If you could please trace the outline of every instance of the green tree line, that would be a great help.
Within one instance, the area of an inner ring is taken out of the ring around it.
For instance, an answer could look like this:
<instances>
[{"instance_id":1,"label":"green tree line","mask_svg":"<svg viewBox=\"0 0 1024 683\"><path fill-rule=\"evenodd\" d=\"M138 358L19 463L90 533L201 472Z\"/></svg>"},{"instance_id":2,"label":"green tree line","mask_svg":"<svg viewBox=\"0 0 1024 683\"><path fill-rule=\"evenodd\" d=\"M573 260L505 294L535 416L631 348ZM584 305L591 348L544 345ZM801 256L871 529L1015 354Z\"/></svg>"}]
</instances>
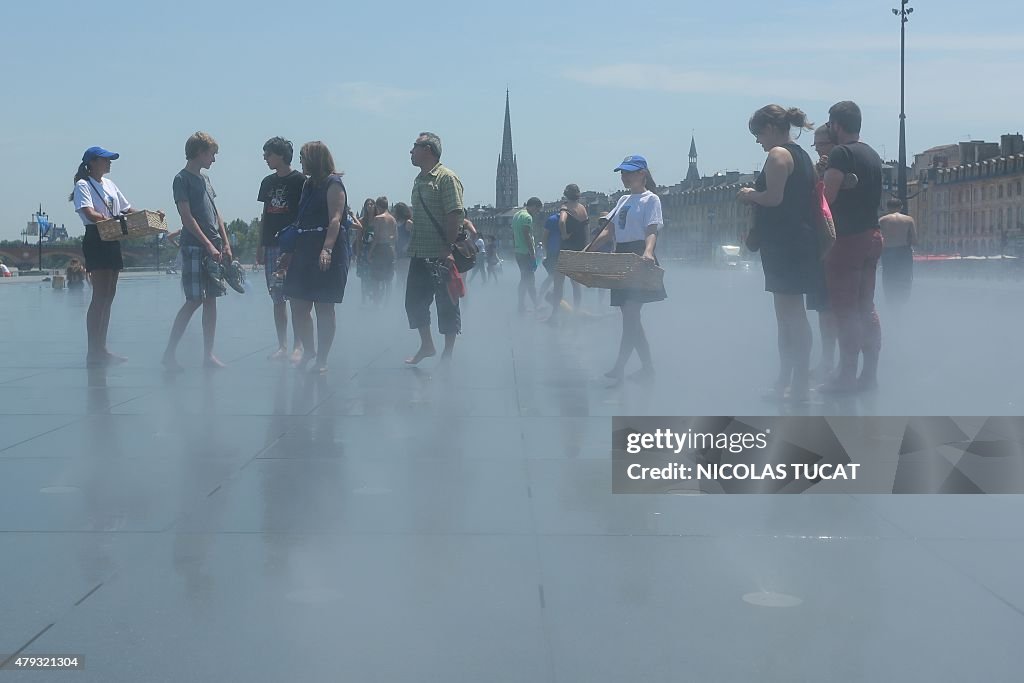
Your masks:
<instances>
[{"instance_id":1,"label":"green tree line","mask_svg":"<svg viewBox=\"0 0 1024 683\"><path fill-rule=\"evenodd\" d=\"M121 241L124 247L138 253L124 254L125 267L151 267L156 265L158 253L161 269L174 262L177 252L176 247L162 239L158 250L155 236ZM235 257L244 263L251 263L255 261L256 249L260 239L261 221L258 217L248 221L236 218L225 225ZM82 236L66 240L44 243L43 267L47 269L64 268L70 258L66 255L46 255L45 250L51 248L62 248L81 251ZM31 258L24 264L17 263L15 259L0 257L4 261L11 265L22 265L35 267L37 263L37 243L30 240L28 244L21 240L0 240L0 248L21 249L31 252Z\"/></svg>"}]
</instances>

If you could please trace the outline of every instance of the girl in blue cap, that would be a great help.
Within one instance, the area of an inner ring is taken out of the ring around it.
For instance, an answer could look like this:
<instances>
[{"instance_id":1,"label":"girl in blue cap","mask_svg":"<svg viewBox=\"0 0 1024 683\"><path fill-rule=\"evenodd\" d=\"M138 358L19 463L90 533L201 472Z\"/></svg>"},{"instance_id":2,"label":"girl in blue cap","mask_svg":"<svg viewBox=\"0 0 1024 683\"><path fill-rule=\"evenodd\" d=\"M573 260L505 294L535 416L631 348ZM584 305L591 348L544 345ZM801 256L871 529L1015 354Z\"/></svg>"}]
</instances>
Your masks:
<instances>
[{"instance_id":1,"label":"girl in blue cap","mask_svg":"<svg viewBox=\"0 0 1024 683\"><path fill-rule=\"evenodd\" d=\"M112 180L103 177L110 172L112 161L120 158L118 154L99 147L90 147L84 153L74 179L74 189L69 198L86 228L82 244L86 270L90 275L93 292L86 319L88 347L87 365L96 366L125 361L124 357L111 353L106 346L111 307L115 295L119 272L123 267L120 241L102 241L95 223L134 211L131 205Z\"/></svg>"},{"instance_id":2,"label":"girl in blue cap","mask_svg":"<svg viewBox=\"0 0 1024 683\"><path fill-rule=\"evenodd\" d=\"M656 187L644 157L635 155L626 158L614 171L621 172L621 181L630 192L621 197L615 207L606 217L603 229L585 251L596 251L605 242L614 237L616 253L634 253L657 265L655 253L658 232L664 224L660 198L655 192ZM614 366L605 376L620 381L627 363L634 349L643 367L630 378L642 381L652 381L654 373L649 344L642 324L641 311L643 304L665 299L667 295L663 287L659 290L617 289L611 290L611 305L619 307L622 315L622 334L618 356Z\"/></svg>"}]
</instances>

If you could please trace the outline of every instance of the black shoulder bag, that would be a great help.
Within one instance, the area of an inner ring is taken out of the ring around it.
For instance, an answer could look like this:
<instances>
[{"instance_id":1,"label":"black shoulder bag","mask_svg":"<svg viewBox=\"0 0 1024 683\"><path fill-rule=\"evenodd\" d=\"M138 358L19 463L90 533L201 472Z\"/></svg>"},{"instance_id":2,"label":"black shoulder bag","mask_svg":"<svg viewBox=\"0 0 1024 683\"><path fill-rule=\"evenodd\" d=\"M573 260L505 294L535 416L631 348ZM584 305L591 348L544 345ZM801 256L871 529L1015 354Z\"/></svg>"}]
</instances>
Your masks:
<instances>
[{"instance_id":1,"label":"black shoulder bag","mask_svg":"<svg viewBox=\"0 0 1024 683\"><path fill-rule=\"evenodd\" d=\"M468 231L463 227L458 230L456 241L450 246L457 270L461 273L465 273L475 267L477 252L476 246L468 239ZM422 187L417 189L421 204L428 217L440 236L443 242L447 242L446 234L427 206L422 194Z\"/></svg>"}]
</instances>

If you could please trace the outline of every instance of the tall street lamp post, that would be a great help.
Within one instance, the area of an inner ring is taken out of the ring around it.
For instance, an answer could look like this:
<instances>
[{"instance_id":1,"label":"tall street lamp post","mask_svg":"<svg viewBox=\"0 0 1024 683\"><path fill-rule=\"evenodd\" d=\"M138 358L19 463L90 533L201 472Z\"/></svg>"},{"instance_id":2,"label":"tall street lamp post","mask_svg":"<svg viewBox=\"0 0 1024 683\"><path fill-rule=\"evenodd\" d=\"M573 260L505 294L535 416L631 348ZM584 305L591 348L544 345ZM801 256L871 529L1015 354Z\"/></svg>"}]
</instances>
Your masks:
<instances>
[{"instance_id":1,"label":"tall street lamp post","mask_svg":"<svg viewBox=\"0 0 1024 683\"><path fill-rule=\"evenodd\" d=\"M905 28L913 9L907 6L910 0L901 0L901 8L892 10L893 14L900 18L901 24L901 44L900 55L901 59L900 72L900 121L898 174L897 178L899 198L903 205L902 212L908 213L907 181L906 168L905 111Z\"/></svg>"},{"instance_id":2,"label":"tall street lamp post","mask_svg":"<svg viewBox=\"0 0 1024 683\"><path fill-rule=\"evenodd\" d=\"M38 263L39 271L42 272L42 242L43 226L48 224L48 215L42 211L41 204L40 207L34 216L37 224L37 237Z\"/></svg>"}]
</instances>

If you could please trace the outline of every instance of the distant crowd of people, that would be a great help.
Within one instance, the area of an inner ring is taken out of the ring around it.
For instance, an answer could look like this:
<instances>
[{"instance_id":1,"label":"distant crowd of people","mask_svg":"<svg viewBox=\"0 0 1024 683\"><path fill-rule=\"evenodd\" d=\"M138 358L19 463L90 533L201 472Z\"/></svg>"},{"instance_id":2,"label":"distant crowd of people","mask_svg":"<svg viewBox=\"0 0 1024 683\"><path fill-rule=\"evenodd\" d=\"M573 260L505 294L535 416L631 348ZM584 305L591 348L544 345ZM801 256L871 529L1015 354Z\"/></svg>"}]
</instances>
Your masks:
<instances>
[{"instance_id":1,"label":"distant crowd of people","mask_svg":"<svg viewBox=\"0 0 1024 683\"><path fill-rule=\"evenodd\" d=\"M409 159L417 169L409 203L390 204L387 197L367 198L356 216L349 206L345 184L325 143L309 141L299 151L300 171L292 168L293 144L280 136L269 139L262 148L270 174L263 179L256 199L264 205L256 261L263 266L278 342L270 359L289 359L297 367L324 374L336 331L335 305L343 301L351 263L355 265L364 304L389 299L398 266L406 260L405 309L409 327L419 333L419 347L405 362L413 366L438 353L431 332L431 306L444 342L442 360L451 359L462 326L460 300L465 294L465 271L486 283L501 271L496 238L481 235L466 217L461 180L443 164L441 138L425 131L414 140ZM831 107L828 122L815 131L816 165L793 138L792 130L814 128L802 111L770 104L753 113L748 128L768 156L753 188L742 188L736 200L755 205L755 221L746 239L748 248L760 252L766 290L773 293L777 321L780 372L768 398L803 402L810 394L812 333L805 311L818 310L822 347L822 392L846 393L875 387L882 332L874 303L876 268L881 258L894 292L909 293L914 223L890 203L891 213L878 219L883 165L874 150L860 139L861 111L847 100ZM563 314L565 275L556 268L561 250L630 253L657 265L657 236L664 223L660 198L645 157L631 154L614 168L626 190L612 210L599 218L594 229L577 185L566 185L558 210L543 219L544 243L533 238L544 204L533 196L512 219L512 248L519 271L518 310L523 314L528 298L536 312L544 294L553 307L546 321L555 325ZM205 366L223 366L214 353L218 298L226 292L225 281L237 288L238 270L208 172L220 148L209 134L197 131L185 141L185 166L172 180L172 196L183 226L180 232L180 274L185 300L173 322L162 361L169 370L180 371L175 351L194 313L201 308ZM110 311L122 265L120 242L100 240L96 223L137 210L107 176L118 154L92 146L84 153L70 198L87 229L82 250L94 294L87 314L88 364L99 365L125 360L107 348ZM622 327L617 356L606 376L619 382L634 352L641 366L631 377L644 382L656 377L651 348L642 321L642 306L668 297L664 289L619 288L611 290L610 304L620 310ZM542 265L549 275L538 292L534 274ZM573 300L578 308L583 288L573 281ZM288 306L295 337L288 348Z\"/></svg>"}]
</instances>

